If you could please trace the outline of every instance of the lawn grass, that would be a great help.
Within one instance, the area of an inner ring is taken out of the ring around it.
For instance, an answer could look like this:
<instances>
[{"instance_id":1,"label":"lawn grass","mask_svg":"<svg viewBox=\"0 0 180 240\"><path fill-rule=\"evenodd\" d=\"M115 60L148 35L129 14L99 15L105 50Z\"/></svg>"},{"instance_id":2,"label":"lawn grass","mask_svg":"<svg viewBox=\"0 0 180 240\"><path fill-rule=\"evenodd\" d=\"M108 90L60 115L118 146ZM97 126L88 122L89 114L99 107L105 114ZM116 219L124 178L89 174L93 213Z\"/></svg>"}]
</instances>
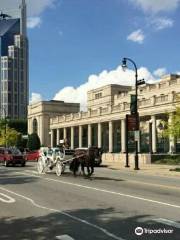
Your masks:
<instances>
[{"instance_id":1,"label":"lawn grass","mask_svg":"<svg viewBox=\"0 0 180 240\"><path fill-rule=\"evenodd\" d=\"M178 155L172 154L174 155L169 155L157 154L157 155L155 154L153 155L152 156L152 163L156 164L160 164L175 165L180 165L180 157L179 153Z\"/></svg>"}]
</instances>

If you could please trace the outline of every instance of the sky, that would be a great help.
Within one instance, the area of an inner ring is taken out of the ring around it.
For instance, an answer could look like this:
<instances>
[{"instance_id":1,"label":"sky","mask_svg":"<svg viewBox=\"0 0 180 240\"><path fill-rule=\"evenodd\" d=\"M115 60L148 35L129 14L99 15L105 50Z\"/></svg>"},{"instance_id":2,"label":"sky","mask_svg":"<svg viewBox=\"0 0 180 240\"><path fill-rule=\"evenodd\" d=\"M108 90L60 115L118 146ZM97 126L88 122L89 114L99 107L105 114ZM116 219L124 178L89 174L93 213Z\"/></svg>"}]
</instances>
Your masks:
<instances>
[{"instance_id":1,"label":"sky","mask_svg":"<svg viewBox=\"0 0 180 240\"><path fill-rule=\"evenodd\" d=\"M122 57L128 57L134 60L138 68L138 75L139 79L144 78L146 82L153 82L161 78L163 75L171 73L180 73L180 30L179 26L180 14L180 0L26 0L28 8L28 24L29 52L29 62L30 102L33 103L40 100L49 100L54 99L69 102L80 102L82 111L86 109L87 95L87 90L112 83L124 85L133 85L135 80L134 73L134 68L128 61L128 69L124 72L121 67ZM16 8L21 0L0 0L0 9L11 8Z\"/></svg>"}]
</instances>

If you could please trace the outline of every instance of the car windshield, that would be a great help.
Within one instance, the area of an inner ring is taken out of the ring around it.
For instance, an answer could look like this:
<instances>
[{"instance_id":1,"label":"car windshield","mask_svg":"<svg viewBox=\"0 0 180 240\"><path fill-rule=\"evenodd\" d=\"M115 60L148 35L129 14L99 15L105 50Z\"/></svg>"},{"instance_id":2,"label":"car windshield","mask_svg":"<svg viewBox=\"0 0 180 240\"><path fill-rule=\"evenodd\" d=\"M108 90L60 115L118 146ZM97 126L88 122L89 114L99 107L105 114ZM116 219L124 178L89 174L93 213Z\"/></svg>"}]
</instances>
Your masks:
<instances>
[{"instance_id":1,"label":"car windshield","mask_svg":"<svg viewBox=\"0 0 180 240\"><path fill-rule=\"evenodd\" d=\"M15 154L20 155L21 153L19 149L12 149L7 151L9 152L10 150L10 154L12 151L12 154Z\"/></svg>"}]
</instances>

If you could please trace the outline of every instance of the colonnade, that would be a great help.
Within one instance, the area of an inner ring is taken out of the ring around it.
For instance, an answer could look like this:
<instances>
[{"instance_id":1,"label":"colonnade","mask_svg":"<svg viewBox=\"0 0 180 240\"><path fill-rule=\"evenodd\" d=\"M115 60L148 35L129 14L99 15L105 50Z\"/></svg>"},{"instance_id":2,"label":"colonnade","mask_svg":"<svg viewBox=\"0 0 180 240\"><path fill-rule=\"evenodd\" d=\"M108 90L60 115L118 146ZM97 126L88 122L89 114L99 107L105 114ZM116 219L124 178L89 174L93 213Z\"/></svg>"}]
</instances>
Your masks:
<instances>
[{"instance_id":1,"label":"colonnade","mask_svg":"<svg viewBox=\"0 0 180 240\"><path fill-rule=\"evenodd\" d=\"M69 127L70 131L70 135L69 142L72 149L75 147L87 147L92 145L92 127L92 126L96 123L90 124L74 126ZM120 150L123 154L126 150L126 124L125 119L122 119L118 121L120 133ZM108 145L108 152L112 154L114 147L114 136L116 129L114 129L114 123L115 121L111 120L113 121L106 122L106 123L108 127L108 135L106 141L107 139ZM156 115L152 115L154 116L151 116L149 122L151 122L152 126L151 132L152 140L151 138L152 144L152 152L155 153L157 152L157 122ZM103 127L104 122L98 122L97 124L96 122L97 130L97 145L99 148L103 148L103 142L102 135L104 130ZM59 145L60 141L60 129L51 129L51 146L58 145ZM173 138L174 137L170 137L169 142L169 149L170 151L175 150L175 142ZM86 146L83 145L83 127L86 126L87 130L87 137ZM63 139L67 139L67 127L63 127ZM75 146L75 137L79 138L78 139L78 146ZM75 127L78 128L78 135L75 136ZM168 121L171 122L172 120L172 116L171 114ZM54 142L54 138L55 136L56 140ZM139 148L139 153L141 150L139 146ZM56 130L56 135L55 133Z\"/></svg>"}]
</instances>

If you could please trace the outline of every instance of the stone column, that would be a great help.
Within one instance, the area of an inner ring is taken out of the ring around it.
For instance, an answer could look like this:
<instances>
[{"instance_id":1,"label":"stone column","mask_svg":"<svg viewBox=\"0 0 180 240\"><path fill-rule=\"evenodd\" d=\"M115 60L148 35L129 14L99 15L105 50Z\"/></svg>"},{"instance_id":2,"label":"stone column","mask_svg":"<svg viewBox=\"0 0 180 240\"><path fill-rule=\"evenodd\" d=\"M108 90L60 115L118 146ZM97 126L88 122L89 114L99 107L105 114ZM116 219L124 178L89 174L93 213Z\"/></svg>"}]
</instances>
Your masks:
<instances>
[{"instance_id":1,"label":"stone column","mask_svg":"<svg viewBox=\"0 0 180 240\"><path fill-rule=\"evenodd\" d=\"M154 114L152 117L151 115L152 127L152 152L155 153L157 152L157 137L156 122L156 117Z\"/></svg>"},{"instance_id":2,"label":"stone column","mask_svg":"<svg viewBox=\"0 0 180 240\"><path fill-rule=\"evenodd\" d=\"M171 134L169 137L169 153L173 153L176 152L176 146L175 139ZM173 113L171 113L169 114L168 125L170 125L172 124Z\"/></svg>"},{"instance_id":3,"label":"stone column","mask_svg":"<svg viewBox=\"0 0 180 240\"><path fill-rule=\"evenodd\" d=\"M112 153L113 151L113 124L111 120L109 123L109 153Z\"/></svg>"},{"instance_id":4,"label":"stone column","mask_svg":"<svg viewBox=\"0 0 180 240\"><path fill-rule=\"evenodd\" d=\"M74 149L74 127L71 127L71 149Z\"/></svg>"},{"instance_id":5,"label":"stone column","mask_svg":"<svg viewBox=\"0 0 180 240\"><path fill-rule=\"evenodd\" d=\"M82 126L80 124L79 129L79 148L83 147L82 146Z\"/></svg>"},{"instance_id":6,"label":"stone column","mask_svg":"<svg viewBox=\"0 0 180 240\"><path fill-rule=\"evenodd\" d=\"M54 135L54 130L52 128L51 133L51 147L53 147L53 143Z\"/></svg>"},{"instance_id":7,"label":"stone column","mask_svg":"<svg viewBox=\"0 0 180 240\"><path fill-rule=\"evenodd\" d=\"M102 131L102 127L101 123L98 123L98 147L101 148L102 146L102 137L101 133Z\"/></svg>"},{"instance_id":8,"label":"stone column","mask_svg":"<svg viewBox=\"0 0 180 240\"><path fill-rule=\"evenodd\" d=\"M40 131L39 132L39 136L41 144L45 145L44 144L44 120L43 116L40 116L39 119L39 127Z\"/></svg>"},{"instance_id":9,"label":"stone column","mask_svg":"<svg viewBox=\"0 0 180 240\"><path fill-rule=\"evenodd\" d=\"M40 116L39 116L35 119L37 119L37 133L39 137L39 139L41 134L40 121Z\"/></svg>"},{"instance_id":10,"label":"stone column","mask_svg":"<svg viewBox=\"0 0 180 240\"><path fill-rule=\"evenodd\" d=\"M125 153L126 151L126 121L127 120L123 119L121 121L121 153Z\"/></svg>"},{"instance_id":11,"label":"stone column","mask_svg":"<svg viewBox=\"0 0 180 240\"><path fill-rule=\"evenodd\" d=\"M91 124L88 124L88 147L92 145L92 131Z\"/></svg>"},{"instance_id":12,"label":"stone column","mask_svg":"<svg viewBox=\"0 0 180 240\"><path fill-rule=\"evenodd\" d=\"M59 145L60 143L60 129L57 129L56 140L56 144Z\"/></svg>"},{"instance_id":13,"label":"stone column","mask_svg":"<svg viewBox=\"0 0 180 240\"><path fill-rule=\"evenodd\" d=\"M63 138L66 139L67 137L67 129L65 127L63 130Z\"/></svg>"},{"instance_id":14,"label":"stone column","mask_svg":"<svg viewBox=\"0 0 180 240\"><path fill-rule=\"evenodd\" d=\"M31 134L32 132L31 128L33 127L31 127L32 123L32 118L30 119L29 117L28 122L28 134Z\"/></svg>"}]
</instances>

